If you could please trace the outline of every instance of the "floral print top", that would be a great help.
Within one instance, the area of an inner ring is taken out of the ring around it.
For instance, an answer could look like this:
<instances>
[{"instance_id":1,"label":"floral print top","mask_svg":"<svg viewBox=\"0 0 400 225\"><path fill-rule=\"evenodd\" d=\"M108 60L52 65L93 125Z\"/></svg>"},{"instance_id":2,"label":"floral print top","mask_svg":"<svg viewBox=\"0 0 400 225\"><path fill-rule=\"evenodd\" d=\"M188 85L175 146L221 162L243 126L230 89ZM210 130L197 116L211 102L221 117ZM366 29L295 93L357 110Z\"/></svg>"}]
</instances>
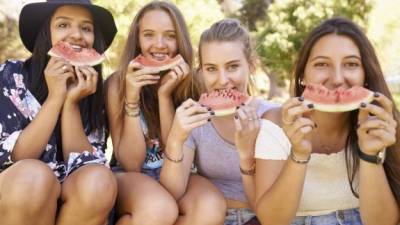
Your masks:
<instances>
[{"instance_id":1,"label":"floral print top","mask_svg":"<svg viewBox=\"0 0 400 225\"><path fill-rule=\"evenodd\" d=\"M23 62L19 61L9 60L0 65L0 158L0 173L13 164L11 154L18 138L24 128L33 120L42 107L38 101L26 87L24 82L25 76L22 72ZM84 123L85 131L92 148L82 152L71 152L68 158L68 162L64 162L56 156L62 154L57 144L57 140L61 139L54 131L51 136L45 149L39 159L44 162L53 170L55 175L60 181L64 181L67 176L75 170L80 167L87 164L106 164L106 159L105 155L107 132L106 128L99 132L93 132L89 133L87 127Z\"/></svg>"}]
</instances>

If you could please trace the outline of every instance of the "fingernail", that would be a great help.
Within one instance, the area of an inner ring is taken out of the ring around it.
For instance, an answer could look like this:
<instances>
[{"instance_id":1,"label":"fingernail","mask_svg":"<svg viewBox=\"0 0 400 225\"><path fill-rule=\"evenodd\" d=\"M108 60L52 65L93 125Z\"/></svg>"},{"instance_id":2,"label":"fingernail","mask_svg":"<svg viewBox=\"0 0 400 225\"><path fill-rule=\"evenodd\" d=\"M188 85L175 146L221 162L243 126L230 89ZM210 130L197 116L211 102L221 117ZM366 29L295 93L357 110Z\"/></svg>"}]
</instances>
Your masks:
<instances>
[{"instance_id":1,"label":"fingernail","mask_svg":"<svg viewBox=\"0 0 400 225\"><path fill-rule=\"evenodd\" d=\"M233 117L236 119L238 119L238 116L236 115Z\"/></svg>"},{"instance_id":2,"label":"fingernail","mask_svg":"<svg viewBox=\"0 0 400 225\"><path fill-rule=\"evenodd\" d=\"M313 109L314 107L315 106L311 103L306 106L310 109Z\"/></svg>"},{"instance_id":3,"label":"fingernail","mask_svg":"<svg viewBox=\"0 0 400 225\"><path fill-rule=\"evenodd\" d=\"M210 111L212 110L211 107L207 107L207 110Z\"/></svg>"},{"instance_id":4,"label":"fingernail","mask_svg":"<svg viewBox=\"0 0 400 225\"><path fill-rule=\"evenodd\" d=\"M380 96L378 92L374 92L373 96L376 98L378 98Z\"/></svg>"},{"instance_id":5,"label":"fingernail","mask_svg":"<svg viewBox=\"0 0 400 225\"><path fill-rule=\"evenodd\" d=\"M211 118L208 118L207 121L210 122L211 122Z\"/></svg>"},{"instance_id":6,"label":"fingernail","mask_svg":"<svg viewBox=\"0 0 400 225\"><path fill-rule=\"evenodd\" d=\"M304 102L304 98L305 97L302 96L298 97L298 101L302 102L303 100Z\"/></svg>"},{"instance_id":7,"label":"fingernail","mask_svg":"<svg viewBox=\"0 0 400 225\"><path fill-rule=\"evenodd\" d=\"M368 105L366 103L362 102L360 105L360 107L364 108Z\"/></svg>"},{"instance_id":8,"label":"fingernail","mask_svg":"<svg viewBox=\"0 0 400 225\"><path fill-rule=\"evenodd\" d=\"M241 106L236 106L236 109L239 109L240 107Z\"/></svg>"},{"instance_id":9,"label":"fingernail","mask_svg":"<svg viewBox=\"0 0 400 225\"><path fill-rule=\"evenodd\" d=\"M214 111L210 111L210 115L215 115L215 112Z\"/></svg>"}]
</instances>

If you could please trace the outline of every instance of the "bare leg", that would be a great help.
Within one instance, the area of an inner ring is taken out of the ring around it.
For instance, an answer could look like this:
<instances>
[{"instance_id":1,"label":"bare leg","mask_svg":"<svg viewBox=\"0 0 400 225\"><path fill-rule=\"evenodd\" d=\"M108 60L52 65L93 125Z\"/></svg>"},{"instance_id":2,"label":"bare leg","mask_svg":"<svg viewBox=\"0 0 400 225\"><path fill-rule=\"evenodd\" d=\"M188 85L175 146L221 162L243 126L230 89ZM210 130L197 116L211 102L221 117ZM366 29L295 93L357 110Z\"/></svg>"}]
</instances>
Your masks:
<instances>
[{"instance_id":1,"label":"bare leg","mask_svg":"<svg viewBox=\"0 0 400 225\"><path fill-rule=\"evenodd\" d=\"M0 220L2 225L52 225L54 224L57 205L57 199L60 193L60 185L53 172L46 164L38 160L29 159L19 161L0 174Z\"/></svg>"},{"instance_id":2,"label":"bare leg","mask_svg":"<svg viewBox=\"0 0 400 225\"><path fill-rule=\"evenodd\" d=\"M117 184L114 176L108 168L102 165L94 164L90 165L86 165L78 169L71 174L62 185L62 189L61 198L63 202L60 212L57 219L57 225L104 225L113 206L117 195Z\"/></svg>"},{"instance_id":3,"label":"bare leg","mask_svg":"<svg viewBox=\"0 0 400 225\"><path fill-rule=\"evenodd\" d=\"M154 179L141 173L130 172L128 173L123 173L117 174L118 187L117 210L120 217L116 225L173 225L178 215L178 207L174 198Z\"/></svg>"},{"instance_id":4,"label":"bare leg","mask_svg":"<svg viewBox=\"0 0 400 225\"><path fill-rule=\"evenodd\" d=\"M224 223L226 212L227 204L226 206L226 201L222 193L208 180L198 175L190 175L189 181L186 194L182 198L179 202L180 215L175 225L220 225Z\"/></svg>"}]
</instances>

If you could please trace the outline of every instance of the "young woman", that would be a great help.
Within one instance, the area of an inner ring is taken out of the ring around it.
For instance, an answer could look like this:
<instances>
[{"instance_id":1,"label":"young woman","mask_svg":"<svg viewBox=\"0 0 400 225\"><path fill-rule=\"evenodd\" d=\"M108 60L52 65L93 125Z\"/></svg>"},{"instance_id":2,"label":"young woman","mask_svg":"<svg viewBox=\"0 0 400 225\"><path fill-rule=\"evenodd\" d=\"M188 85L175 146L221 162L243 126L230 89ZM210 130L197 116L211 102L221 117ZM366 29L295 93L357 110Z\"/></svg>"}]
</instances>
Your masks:
<instances>
[{"instance_id":1,"label":"young woman","mask_svg":"<svg viewBox=\"0 0 400 225\"><path fill-rule=\"evenodd\" d=\"M312 31L302 48L294 71L294 93L296 97L289 100L278 110L268 112L265 117L273 122L263 120L256 146L256 183L257 215L263 224L322 224L326 225L341 224L397 224L399 220L400 178L399 164L400 160L399 146L400 134L398 126L399 113L394 105L372 46L363 32L351 21L341 18L334 18L324 22ZM305 104L302 93L308 83L320 84L331 90L339 87L346 89L356 86L363 86L374 92L375 103L361 103L360 108L352 112L329 113L314 110L312 104ZM386 152L387 158L383 157Z\"/></svg>"},{"instance_id":2,"label":"young woman","mask_svg":"<svg viewBox=\"0 0 400 225\"><path fill-rule=\"evenodd\" d=\"M189 97L197 98L198 93L192 84L192 74L193 52L184 18L178 8L171 3L160 1L152 1L140 9L133 20L128 38L118 71L107 80L107 108L115 157L119 164L113 169L117 171L118 193L116 212L118 220L117 224L174 224L178 216L178 206L175 200L167 190L158 182L160 170L163 163L163 147L166 141L173 119L176 107ZM180 54L185 61L163 75L156 70L150 70L131 60L140 55L153 60L162 61ZM200 220L205 216L193 212L197 209L193 207L186 211L186 224L191 224L192 218L197 215ZM208 181L198 178L195 184L200 186L211 185ZM199 197L206 196L199 193Z\"/></svg>"},{"instance_id":3,"label":"young woman","mask_svg":"<svg viewBox=\"0 0 400 225\"><path fill-rule=\"evenodd\" d=\"M24 62L10 60L0 66L1 81L0 108L0 210L1 224L54 224L58 202L58 215L56 221L56 225L73 224L103 224L115 201L117 188L115 179L109 169L104 164L106 159L104 155L106 135L105 117L102 88L101 66L93 67L86 66L74 67L61 58L49 57L47 53L53 45L60 41L68 42L77 49L93 47L99 52L104 52L111 43L116 33L113 17L106 9L93 5L88 1L50 1L25 5L20 15L20 33L23 43L33 55Z\"/></svg>"},{"instance_id":4,"label":"young woman","mask_svg":"<svg viewBox=\"0 0 400 225\"><path fill-rule=\"evenodd\" d=\"M259 127L259 117L274 105L254 98L250 105L239 106L235 114L221 117L213 117L214 113L191 99L187 100L177 109L174 121L168 138L165 155L166 160L162 169L160 181L172 194L179 201L184 201L190 193L202 191L214 193L216 188L223 194L220 198L213 201L206 201L199 198L194 200L203 201L208 210L204 212L210 219L207 224L226 224L232 225L243 224L255 216L252 209L255 204L254 188L254 168L255 164L254 153L255 142ZM200 68L199 72L200 80L208 93L218 90L229 89L234 89L245 94L249 94L250 75L254 70L254 59L248 32L241 26L237 20L225 19L214 24L202 34L199 47ZM198 169L198 174L210 179L215 186L202 187L191 185L191 179L199 175L191 175L191 166L194 161ZM228 212L225 221L225 202L227 202ZM201 224L194 221L193 224Z\"/></svg>"}]
</instances>

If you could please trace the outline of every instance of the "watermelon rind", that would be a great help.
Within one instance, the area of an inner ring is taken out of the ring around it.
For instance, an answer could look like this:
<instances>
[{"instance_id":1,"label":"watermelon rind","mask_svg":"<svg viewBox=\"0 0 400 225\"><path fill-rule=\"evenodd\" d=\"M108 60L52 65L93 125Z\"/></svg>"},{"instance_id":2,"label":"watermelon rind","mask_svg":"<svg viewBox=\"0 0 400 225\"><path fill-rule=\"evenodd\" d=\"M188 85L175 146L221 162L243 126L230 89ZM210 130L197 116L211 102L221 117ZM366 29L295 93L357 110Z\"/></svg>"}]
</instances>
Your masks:
<instances>
[{"instance_id":1,"label":"watermelon rind","mask_svg":"<svg viewBox=\"0 0 400 225\"><path fill-rule=\"evenodd\" d=\"M323 112L343 112L352 111L357 109L360 107L361 103L368 103L372 102L374 98L373 93L374 92L369 92L367 96L363 98L353 102L345 104L326 104L313 102L306 99L304 100L305 104L312 104L314 105L314 109Z\"/></svg>"},{"instance_id":2,"label":"watermelon rind","mask_svg":"<svg viewBox=\"0 0 400 225\"><path fill-rule=\"evenodd\" d=\"M92 55L90 56L91 58L89 62L87 59L83 60L75 60L70 58L72 57L67 57L66 55L61 53L57 53L57 51L61 51L56 49L61 46L71 49L70 45L68 42L60 41L55 45L48 51L48 55L54 57L62 58L68 61L71 65L76 66L93 66L97 65L101 63L105 60L105 58L104 54L100 54L96 52L97 51L91 48L81 50L82 54L89 51ZM81 54L79 52L78 52L73 53L77 55Z\"/></svg>"},{"instance_id":3,"label":"watermelon rind","mask_svg":"<svg viewBox=\"0 0 400 225\"><path fill-rule=\"evenodd\" d=\"M235 107L227 108L228 109L223 109L213 110L215 114L215 116L219 117L231 115L235 113L237 109L236 110L236 105ZM244 103L245 105L246 103L246 105L250 103L252 99L251 95Z\"/></svg>"},{"instance_id":4,"label":"watermelon rind","mask_svg":"<svg viewBox=\"0 0 400 225\"><path fill-rule=\"evenodd\" d=\"M145 67L142 69L153 69L151 70L157 69L159 72L169 70L184 62L185 62L181 55L178 55L173 58L175 60L165 65L159 66L148 66L142 65ZM136 58L143 57L145 56L141 56L141 55ZM135 59L134 60L135 62Z\"/></svg>"}]
</instances>

